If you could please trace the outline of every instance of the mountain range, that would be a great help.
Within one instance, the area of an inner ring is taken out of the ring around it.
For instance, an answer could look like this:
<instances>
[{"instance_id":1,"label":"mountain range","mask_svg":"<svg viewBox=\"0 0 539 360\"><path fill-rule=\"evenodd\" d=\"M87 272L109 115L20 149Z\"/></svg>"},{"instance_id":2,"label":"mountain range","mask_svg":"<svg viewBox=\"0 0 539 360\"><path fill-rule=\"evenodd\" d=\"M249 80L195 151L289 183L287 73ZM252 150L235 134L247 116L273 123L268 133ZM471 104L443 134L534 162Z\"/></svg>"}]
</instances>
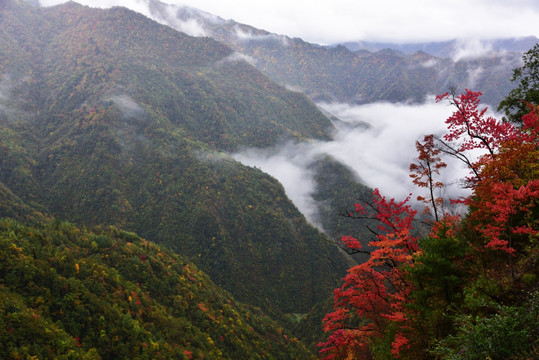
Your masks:
<instances>
[{"instance_id":1,"label":"mountain range","mask_svg":"<svg viewBox=\"0 0 539 360\"><path fill-rule=\"evenodd\" d=\"M313 353L302 342L311 346L312 333L300 326L301 340L293 336L296 321L328 300L349 267L357 262L336 245L334 238L357 230L359 224L337 216L357 196L369 196L370 189L359 183L351 171L330 157L321 157L312 167L319 185L314 195L323 205L324 233L311 225L288 198L282 185L268 174L235 161L230 153L249 147L269 148L287 142L305 142L331 139L334 122L313 101L367 102L374 101L420 101L453 81L460 86L472 80L492 91L491 100L505 94L510 66L517 64L518 54L455 61L419 52L409 55L393 50L355 52L344 46L325 47L277 35L188 8L147 1L153 20L126 8L94 9L71 2L43 9L23 0L8 0L0 3L0 207L2 252L0 270L1 319L0 334L9 346L0 348L1 356L77 356L90 359L167 357L244 358L309 358ZM33 347L25 342L37 327L43 341ZM181 31L188 25L201 31L195 38ZM172 329L154 333L156 324ZM131 337L119 341L123 330ZM180 341L178 333L191 334Z\"/></svg>"},{"instance_id":2,"label":"mountain range","mask_svg":"<svg viewBox=\"0 0 539 360\"><path fill-rule=\"evenodd\" d=\"M532 47L539 40L534 37L476 42L453 41L440 43L410 44L402 45L358 42L325 46L309 43L300 39L272 33L230 20L226 20L190 7L165 4L155 0L149 0L146 5L153 18L176 29L200 36L209 36L225 44L236 51L274 81L284 86L304 93L316 102L342 102L363 104L378 101L401 102L423 102L427 95L441 94L454 87L458 93L467 88L483 91L483 102L495 106L504 98L512 87L510 79L513 69L521 65L522 52Z\"/></svg>"},{"instance_id":3,"label":"mountain range","mask_svg":"<svg viewBox=\"0 0 539 360\"><path fill-rule=\"evenodd\" d=\"M529 37L487 40L470 40L472 41L457 40L433 42L403 44L393 43L382 43L362 41L356 42L347 42L340 44L353 51L357 51L366 50L372 52L377 52L386 49L391 49L399 51L406 54L412 54L416 52L421 51L437 57L448 57L453 58L458 57L459 53L468 50L470 56L493 55L497 52L511 52L522 53L532 48L539 40L534 36L527 36ZM473 54L474 46L477 51Z\"/></svg>"}]
</instances>

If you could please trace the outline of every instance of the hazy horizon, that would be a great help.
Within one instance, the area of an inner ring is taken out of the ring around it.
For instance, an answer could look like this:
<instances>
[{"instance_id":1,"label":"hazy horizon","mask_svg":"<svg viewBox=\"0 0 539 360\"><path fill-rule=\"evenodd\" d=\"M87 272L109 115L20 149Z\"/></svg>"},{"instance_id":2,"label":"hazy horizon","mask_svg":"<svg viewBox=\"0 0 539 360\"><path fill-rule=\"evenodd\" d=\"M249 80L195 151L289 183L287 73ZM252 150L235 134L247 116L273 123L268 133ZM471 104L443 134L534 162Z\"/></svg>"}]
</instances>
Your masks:
<instances>
[{"instance_id":1,"label":"hazy horizon","mask_svg":"<svg viewBox=\"0 0 539 360\"><path fill-rule=\"evenodd\" d=\"M225 2L214 0L166 0L164 3L190 6L220 17L226 20L230 19L281 35L301 38L306 41L324 45L355 41L365 41L399 43L415 43L454 40L452 39L477 40L533 36L539 37L539 3L527 0L516 0L509 2L503 0L479 1L456 0L452 2L438 1L425 2L418 0L404 2L392 0L381 0L376 2L337 0L331 2L315 0L290 2L285 0L263 1L232 0ZM81 4L96 7L124 6L150 17L147 7L148 0L76 0ZM47 6L60 4L68 0L38 0L41 5Z\"/></svg>"}]
</instances>

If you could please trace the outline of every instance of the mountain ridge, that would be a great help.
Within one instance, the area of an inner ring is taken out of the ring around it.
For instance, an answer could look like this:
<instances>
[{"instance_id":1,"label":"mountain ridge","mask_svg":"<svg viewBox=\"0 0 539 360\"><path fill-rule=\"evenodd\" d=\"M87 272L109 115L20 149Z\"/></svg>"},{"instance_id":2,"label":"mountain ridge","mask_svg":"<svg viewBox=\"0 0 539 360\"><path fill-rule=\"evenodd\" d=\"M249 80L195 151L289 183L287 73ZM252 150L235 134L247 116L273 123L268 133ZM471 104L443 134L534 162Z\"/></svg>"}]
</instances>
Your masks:
<instances>
[{"instance_id":1,"label":"mountain ridge","mask_svg":"<svg viewBox=\"0 0 539 360\"><path fill-rule=\"evenodd\" d=\"M437 57L451 57L457 53L458 49L463 46L466 41L455 39L454 40L435 42L403 43L405 44L392 43L374 42L364 41L339 43L331 46L335 46L342 45L355 52L361 50L366 50L370 52L377 52L386 49L391 49L399 51L405 54L412 54L421 51ZM477 40L473 42L485 51L500 52L515 52L522 53L533 47L533 45L539 41L538 37L532 36L500 39L484 40Z\"/></svg>"},{"instance_id":2,"label":"mountain ridge","mask_svg":"<svg viewBox=\"0 0 539 360\"><path fill-rule=\"evenodd\" d=\"M431 45L442 57L431 55L427 61L418 62L413 54L398 52L399 48L394 49L391 57L376 44L364 43L377 52L366 51L351 43L333 46L323 46L306 42L300 39L272 33L230 20L225 20L194 8L164 4L156 0L150 0L149 11L154 18L181 31L189 31L185 24L189 23L193 27L196 22L198 31L210 36L252 59L257 68L278 83L305 92L314 102L348 102L361 104L376 101L404 102L411 101L422 103L427 95L445 93L451 86L460 91L469 88L481 89L484 94L483 101L496 106L512 87L510 80L512 70L521 64L521 51L489 52L484 56L473 56L475 47L464 47L455 60L448 57L454 52L457 41ZM498 46L512 46L521 49L534 38L527 38L519 42L515 40L501 40L493 43L494 50ZM431 48L426 44L420 51ZM400 48L406 51L407 45Z\"/></svg>"}]
</instances>

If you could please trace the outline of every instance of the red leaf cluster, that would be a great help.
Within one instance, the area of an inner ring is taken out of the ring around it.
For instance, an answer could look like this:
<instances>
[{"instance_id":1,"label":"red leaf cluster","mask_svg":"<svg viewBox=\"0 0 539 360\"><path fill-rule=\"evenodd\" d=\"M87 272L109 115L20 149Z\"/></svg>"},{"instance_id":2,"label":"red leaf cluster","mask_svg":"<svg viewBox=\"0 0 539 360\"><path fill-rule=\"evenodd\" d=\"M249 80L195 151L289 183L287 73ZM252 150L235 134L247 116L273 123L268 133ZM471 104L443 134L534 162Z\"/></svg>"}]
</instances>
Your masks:
<instances>
[{"instance_id":1,"label":"red leaf cluster","mask_svg":"<svg viewBox=\"0 0 539 360\"><path fill-rule=\"evenodd\" d=\"M412 221L417 212L407 204L409 198L401 202L384 198L376 188L374 195L374 207L379 224L378 228L380 232L375 239L368 244L374 248L368 261L349 269L342 287L334 291L335 299L335 310L324 317L324 330L331 333L327 342L319 344L326 359L345 358L352 354L364 352L374 338L383 336L390 323L398 323L405 329L410 316L405 306L409 299L411 286L404 275L403 266L411 264L413 255L418 249L417 238L411 235ZM399 332L392 345L396 353L407 343L406 336ZM355 238L343 237L344 243L355 248L361 245ZM365 207L357 203L356 210L361 216L366 213Z\"/></svg>"}]
</instances>

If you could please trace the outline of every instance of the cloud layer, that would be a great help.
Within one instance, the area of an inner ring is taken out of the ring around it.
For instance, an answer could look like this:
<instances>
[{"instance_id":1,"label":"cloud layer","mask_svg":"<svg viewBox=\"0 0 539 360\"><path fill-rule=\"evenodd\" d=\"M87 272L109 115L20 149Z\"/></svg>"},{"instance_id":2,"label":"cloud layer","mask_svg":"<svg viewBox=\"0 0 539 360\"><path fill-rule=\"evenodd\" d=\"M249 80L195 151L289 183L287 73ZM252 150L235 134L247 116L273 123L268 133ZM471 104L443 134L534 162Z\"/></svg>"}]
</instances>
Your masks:
<instances>
[{"instance_id":1,"label":"cloud layer","mask_svg":"<svg viewBox=\"0 0 539 360\"><path fill-rule=\"evenodd\" d=\"M333 141L318 141L310 143L288 143L269 149L248 149L233 155L235 159L249 166L255 166L275 177L282 183L288 196L304 214L310 222L316 224L318 212L316 202L312 197L316 187L312 171L309 167L319 157L327 154L351 168L356 174L359 181L373 188L379 188L384 195L401 200L413 192L413 198L424 193L414 185L409 177L409 166L417 157L415 142L427 134L444 135L446 128L445 121L453 111L453 107L440 103L436 104L432 97L424 105L377 103L359 106L346 104L318 104L326 111L331 113L342 121L335 122L336 129ZM461 188L459 180L468 175L468 170L459 162L445 158L449 168L443 169L440 180L447 185L445 196L452 198L466 195L467 191Z\"/></svg>"},{"instance_id":2,"label":"cloud layer","mask_svg":"<svg viewBox=\"0 0 539 360\"><path fill-rule=\"evenodd\" d=\"M359 40L403 42L415 42L461 38L483 38L537 35L539 23L539 4L532 0L517 0L509 2L504 0L478 1L459 0L451 1L430 1L414 0L404 1L386 0L372 1L326 0L293 1L280 0L266 1L230 0L226 2L214 0L178 0L182 3L216 14L224 18L229 18L277 33L302 38L308 41L323 44Z\"/></svg>"},{"instance_id":3,"label":"cloud layer","mask_svg":"<svg viewBox=\"0 0 539 360\"><path fill-rule=\"evenodd\" d=\"M165 2L195 7L226 19L230 19L276 33L301 38L307 41L322 44L328 44L349 41L377 41L403 43L408 42L443 41L457 38L472 39L484 39L529 36L539 36L539 3L535 0L479 0L429 1L417 0L401 1L393 0L361 1L340 0L328 1L324 0L294 1L283 0L261 1L235 0L166 0ZM76 0L86 5L97 7L125 6L148 16L145 0ZM54 5L66 0L39 0L42 5Z\"/></svg>"}]
</instances>

